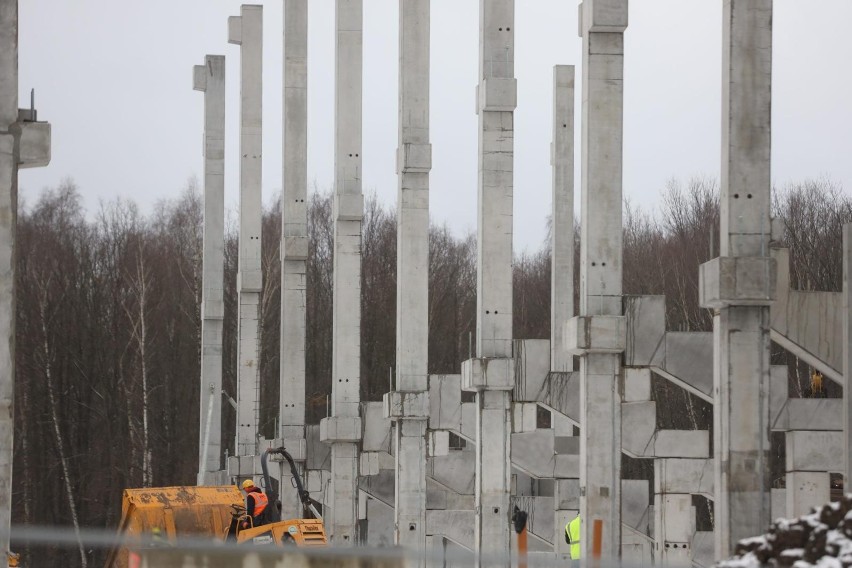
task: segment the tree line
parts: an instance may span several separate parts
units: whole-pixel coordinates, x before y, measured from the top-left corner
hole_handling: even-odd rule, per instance
[[[194,484],[198,458],[201,268],[203,202],[197,183],[191,180],[177,198],[161,202],[147,215],[128,199],[105,202],[92,214],[86,214],[79,190],[70,179],[19,205],[17,240],[17,307],[13,523],[20,524],[113,528],[120,517],[122,489],[132,487]],[[669,182],[657,212],[626,204],[624,218],[624,294],[666,294],[668,330],[711,331],[712,314],[698,306],[698,265],[718,255],[719,201],[716,181],[699,178],[683,183]],[[457,373],[476,336],[476,234],[458,235],[444,225],[432,224],[429,237],[429,373]],[[839,290],[842,283],[842,224],[852,220],[852,199],[828,179],[794,184],[775,193],[773,215],[786,221],[785,241],[791,246],[791,280],[796,289]],[[381,400],[395,359],[396,264],[396,210],[371,198],[366,201],[363,231],[361,400]],[[317,423],[325,414],[331,387],[332,264],[333,242],[332,198],[330,192],[314,191],[310,194],[307,282],[306,388],[308,423]],[[263,212],[262,253],[264,284],[261,307],[261,434],[273,438],[278,397],[281,211],[275,203]],[[517,255],[514,265],[514,336],[520,338],[548,338],[550,326],[550,247],[546,241],[538,251]],[[232,215],[225,235],[225,313],[223,389],[233,397],[236,392],[237,291],[237,224]],[[675,388],[658,385],[656,399],[679,397],[668,419],[698,427],[712,421],[712,409]],[[236,411],[223,404],[223,445],[233,452]],[[81,545],[76,562],[84,566],[103,557]],[[579,227],[575,227],[576,258],[579,265]],[[51,563],[43,554],[27,565]]]

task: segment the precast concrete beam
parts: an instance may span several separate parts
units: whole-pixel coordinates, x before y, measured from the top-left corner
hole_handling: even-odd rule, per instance
[[[552,181],[551,304],[551,371],[573,372],[573,358],[565,347],[564,334],[567,321],[575,315],[574,310],[574,102],[575,68],[569,65],[556,65],[553,74],[553,126],[551,148]]]
[[[705,264],[701,270],[701,303],[717,309],[714,319],[714,443],[716,497],[714,510],[717,558],[729,557],[737,540],[762,533],[771,519],[771,497],[769,425],[770,359],[770,320],[769,305],[775,296],[776,266],[769,249],[772,233],[770,217],[771,187],[770,149],[771,143],[772,0],[745,2],[726,0],[723,4],[723,31],[722,162],[720,222],[720,258]]]
[[[229,43],[240,45],[240,184],[239,253],[237,287],[239,302],[238,313],[238,365],[236,454],[244,456],[257,454],[259,410],[260,375],[259,371],[260,339],[260,297],[262,286],[261,251],[262,123],[262,79],[263,7],[256,5],[242,5],[240,16],[229,17]]]
[[[675,494],[680,493],[699,494],[713,500],[714,492],[713,459],[668,458],[654,459],[654,494]]]
[[[582,219],[579,318],[566,324],[566,348],[580,355],[580,429],[581,539],[582,558],[590,557],[593,529],[596,521],[603,522],[602,557],[611,560],[620,557],[621,535],[621,460],[622,442],[621,413],[621,352],[625,349],[626,325],[623,315],[622,280],[622,178],[624,30],[627,26],[628,0],[584,0],[580,7],[580,30],[583,40],[582,176],[581,185]]]
[[[209,473],[222,471],[222,384],[224,297],[223,281],[224,267],[224,185],[225,133],[225,56],[207,54],[204,65],[194,66],[193,89],[204,92],[204,139],[202,153],[204,160],[204,206],[202,251],[201,362],[199,429],[199,463],[197,481],[199,485],[211,484]]]
[[[363,214],[362,175],[362,98],[363,0],[337,0],[335,9],[336,31],[335,76],[335,162],[333,286],[332,375],[332,416],[322,421],[325,425],[322,439],[331,443],[331,513],[327,526],[332,543],[337,546],[354,545],[358,539],[357,524],[359,517],[358,478],[360,429],[343,425],[360,417],[360,346],[361,324],[360,299],[361,285],[361,222]]]
[[[842,446],[844,439],[843,433],[838,431],[793,431],[786,434],[786,471],[839,472],[843,466],[843,450]]]
[[[786,400],[782,408],[777,414],[772,416],[772,431],[843,431],[843,399],[807,399],[791,398]],[[785,374],[788,369],[784,368]]]
[[[843,292],[801,291],[790,289],[790,271],[789,248],[771,248],[771,254],[777,261],[777,282],[776,299],[771,308],[772,340],[791,353],[824,374],[825,377],[843,386],[843,344],[835,339],[843,336],[844,309],[843,304]]]

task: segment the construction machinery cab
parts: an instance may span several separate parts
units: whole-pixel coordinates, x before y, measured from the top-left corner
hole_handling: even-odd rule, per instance
[[[231,505],[232,519],[225,536],[225,540],[234,540],[238,543],[251,543],[257,545],[269,545],[324,546],[327,542],[322,520],[314,501],[304,486],[293,458],[284,447],[267,449],[261,457],[261,462],[266,492],[269,504],[259,518],[255,519],[248,515],[243,505]],[[275,454],[281,455],[288,463],[294,484],[303,509],[302,518],[281,520],[282,507],[278,492],[273,485],[268,469],[268,457]]]

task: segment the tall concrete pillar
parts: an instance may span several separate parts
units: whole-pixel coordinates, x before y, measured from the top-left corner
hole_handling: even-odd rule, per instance
[[[285,0],[284,6],[283,135],[283,189],[281,199],[282,221],[281,267],[282,279],[281,314],[279,435],[296,462],[304,479],[305,439],[305,354],[306,332],[306,262],[308,254],[307,213],[307,33],[308,8],[307,0]],[[281,492],[283,513],[286,518],[301,516],[301,508],[296,492]]]
[[[769,306],[775,294],[776,266],[770,255],[770,176],[772,0],[725,0],[723,7],[723,60],[721,218],[720,223],[720,256],[700,267],[700,305],[714,309],[714,375],[715,541],[717,558],[728,557],[739,539],[763,533],[770,522],[769,412],[770,330]]]
[[[622,176],[624,32],[627,26],[628,0],[584,0],[581,6],[581,30],[583,41],[582,173],[581,194],[582,200],[580,290],[579,316],[570,320],[566,328],[566,343],[571,353],[580,356],[581,385],[580,390],[581,451],[580,482],[581,547],[584,559],[591,554],[593,530],[596,522],[602,523],[602,555],[613,560],[620,555],[621,527],[621,396],[619,386],[622,374],[621,355],[625,346],[626,324],[622,308]]]
[[[849,378],[852,374],[852,332],[852,224],[846,224],[843,228],[843,361],[843,376],[845,381],[843,391],[843,421],[842,426],[844,434],[844,486],[847,492],[852,485],[852,435],[852,393],[846,385],[852,384]]]
[[[211,473],[222,471],[221,424],[223,329],[224,307],[223,284],[224,260],[224,169],[225,115],[225,57],[207,54],[204,65],[194,66],[194,89],[204,92],[204,205],[202,273],[202,330],[200,398],[199,463],[197,483],[201,485],[215,483]]]
[[[18,92],[18,11],[17,0],[0,0],[0,77],[4,78],[0,83],[0,555],[9,549],[12,491],[14,414],[15,338],[15,290],[16,274],[15,267],[17,195],[17,167],[15,155],[15,137],[12,131],[17,118]]]
[[[517,99],[517,83],[514,77],[514,0],[480,0],[479,83],[477,89],[477,109],[479,120],[477,270],[477,325],[476,358],[462,363],[462,387],[476,393],[475,513],[474,546],[478,565],[487,564],[486,557],[507,558],[510,549],[511,421],[511,392],[515,384],[512,333],[512,280],[514,111]]]
[[[17,177],[18,168],[47,166],[50,160],[51,130],[50,124],[37,121],[35,108],[18,110],[18,0],[0,0],[0,104],[0,554],[5,555],[9,548],[11,515],[14,432],[15,324]]]
[[[574,134],[574,90],[575,68],[569,65],[555,65],[554,69],[553,114],[553,131],[551,147],[551,160],[553,180],[552,207],[551,252],[551,371],[562,372],[573,372],[573,358],[567,349],[564,338],[566,324],[574,315]]]
[[[229,43],[240,45],[241,70],[240,121],[240,183],[239,262],[237,287],[239,303],[238,376],[238,398],[236,452],[238,456],[258,455],[257,435],[259,418],[259,380],[260,330],[259,313],[262,284],[261,263],[261,199],[262,159],[262,5],[242,5],[241,16],[229,17]]]
[[[429,416],[428,385],[428,279],[429,257],[429,172],[431,168],[431,149],[429,135],[430,0],[400,0],[399,61],[399,143],[397,153],[398,189],[396,389],[385,396],[385,416],[396,421],[395,436],[395,482],[394,534],[396,543],[420,551],[426,551],[426,429]],[[424,565],[425,557],[420,557],[420,564]]]
[[[567,323],[574,315],[574,102],[575,68],[569,65],[558,65],[554,67],[553,84],[553,128],[551,148],[551,162],[553,178],[551,243],[551,357],[550,370],[554,372],[573,372],[573,358],[567,349],[564,336]],[[557,479],[555,483],[554,500],[554,550],[564,558],[570,558],[570,546],[564,539],[565,526],[576,516],[576,505],[569,503],[565,496],[577,483],[576,479]],[[556,424],[557,436],[573,436],[573,424]],[[575,507],[568,510],[565,505]]]
[[[361,226],[363,215],[362,172],[362,94],[363,0],[336,0],[335,158],[333,310],[332,399],[332,416],[320,421],[320,439],[331,444],[331,462],[330,513],[326,527],[335,546],[355,545],[358,514],[359,444],[362,434],[360,411],[360,338]]]

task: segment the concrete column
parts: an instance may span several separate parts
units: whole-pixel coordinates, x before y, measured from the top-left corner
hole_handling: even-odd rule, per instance
[[[194,89],[204,92],[204,202],[202,280],[202,330],[200,398],[199,463],[197,484],[202,485],[214,483],[207,474],[222,471],[221,424],[223,328],[224,308],[223,285],[224,257],[224,164],[225,120],[225,56],[207,55],[204,65],[194,67]]]
[[[332,416],[321,421],[321,441],[331,443],[331,509],[326,527],[335,546],[353,545],[357,539],[359,443],[362,433],[360,414],[360,336],[361,226],[363,215],[363,198],[361,182],[362,146],[362,96],[363,0],[336,0],[335,156],[334,235],[332,391]]]
[[[15,137],[12,131],[18,114],[18,11],[17,0],[0,0],[0,77],[4,77],[0,84],[0,555],[9,550],[12,493],[14,414],[15,338],[15,292],[16,274],[15,267],[17,195],[17,167],[15,155]]]
[[[551,247],[552,253],[550,370],[557,372],[573,372],[573,358],[566,348],[565,331],[568,320],[574,316],[574,94],[575,67],[568,65],[558,65],[554,67],[553,88],[553,130],[551,148],[551,161],[553,177]],[[555,497],[554,550],[564,558],[570,554],[570,545],[565,542],[565,527],[577,514],[576,503],[568,504],[565,495],[579,483],[576,479],[556,479]],[[573,436],[573,425],[564,420],[554,426],[558,436]]]
[[[395,543],[420,551],[426,551],[426,429],[429,416],[428,391],[428,279],[429,257],[429,172],[431,168],[431,149],[429,135],[430,0],[400,0],[399,59],[399,143],[397,153],[398,189],[396,390],[385,397],[386,416],[396,420],[395,437],[395,488],[394,533]],[[420,557],[419,564],[424,565],[426,557]]]
[[[18,109],[18,0],[0,0],[0,75],[3,79],[0,83],[0,554],[6,554],[9,548],[11,514],[14,435],[15,320],[17,186],[17,173],[19,168],[40,167],[48,166],[50,160],[51,132],[50,124],[37,121],[35,108]]]
[[[260,326],[259,319],[260,295],[262,287],[261,258],[262,107],[262,5],[242,5],[240,17],[229,17],[229,43],[240,45],[241,68],[240,145],[240,196],[238,294],[239,300],[238,381],[238,400],[236,454],[242,456],[257,455],[257,433],[259,418],[259,382]]]
[[[791,517],[797,517],[811,513],[811,509],[817,509],[830,501],[830,473],[813,471],[787,471],[786,476],[786,512]]]
[[[282,261],[280,400],[279,412],[280,436],[297,463],[297,467],[304,478],[305,423],[305,353],[306,331],[306,262],[308,254],[307,211],[307,38],[308,6],[307,0],[285,0],[284,6],[283,135],[283,189],[281,198],[282,226],[281,263]],[[301,507],[295,491],[281,494],[283,517],[301,517]]]
[[[770,522],[769,423],[770,329],[769,306],[775,294],[776,265],[769,252],[770,231],[770,176],[772,0],[755,0],[748,2],[726,0],[723,5],[723,83],[720,257],[702,265],[700,270],[700,305],[717,310],[714,319],[714,423],[715,495],[714,510],[716,558],[728,557],[739,539],[763,533]]]
[[[567,322],[574,315],[574,103],[575,66],[557,65],[554,70],[553,115],[553,135],[551,147],[551,161],[553,177],[551,247],[552,252],[551,307],[551,371],[564,372],[573,372],[573,358],[566,348],[564,337]]]
[[[845,382],[843,390],[843,419],[842,426],[844,434],[844,487],[847,492],[852,485],[852,435],[852,394],[846,385],[850,384],[849,378],[852,374],[852,332],[852,224],[846,224],[843,228],[843,354],[843,375]]]
[[[692,560],[692,543],[696,528],[695,515],[691,494],[658,494],[654,495],[654,515],[655,529],[654,536],[658,546],[657,552],[660,563],[665,566],[681,566],[690,565]]]
[[[617,559],[620,554],[621,530],[621,397],[619,385],[622,376],[621,353],[624,349],[626,324],[622,309],[622,176],[624,32],[627,26],[628,0],[584,0],[580,9],[583,42],[582,175],[581,189],[582,203],[581,241],[580,316],[571,320],[566,328],[566,341],[570,352],[580,356],[581,385],[580,389],[581,453],[580,479],[581,541],[582,555],[586,558],[591,554],[593,529],[596,521],[602,521],[602,553],[604,558]]]
[[[511,392],[515,385],[512,332],[512,280],[514,111],[517,97],[517,83],[514,77],[514,0],[480,0],[480,58],[477,109],[479,121],[477,271],[477,358],[462,362],[462,385],[465,390],[476,392],[475,511],[474,546],[478,566],[489,563],[483,556],[505,559],[510,553],[511,415]]]

